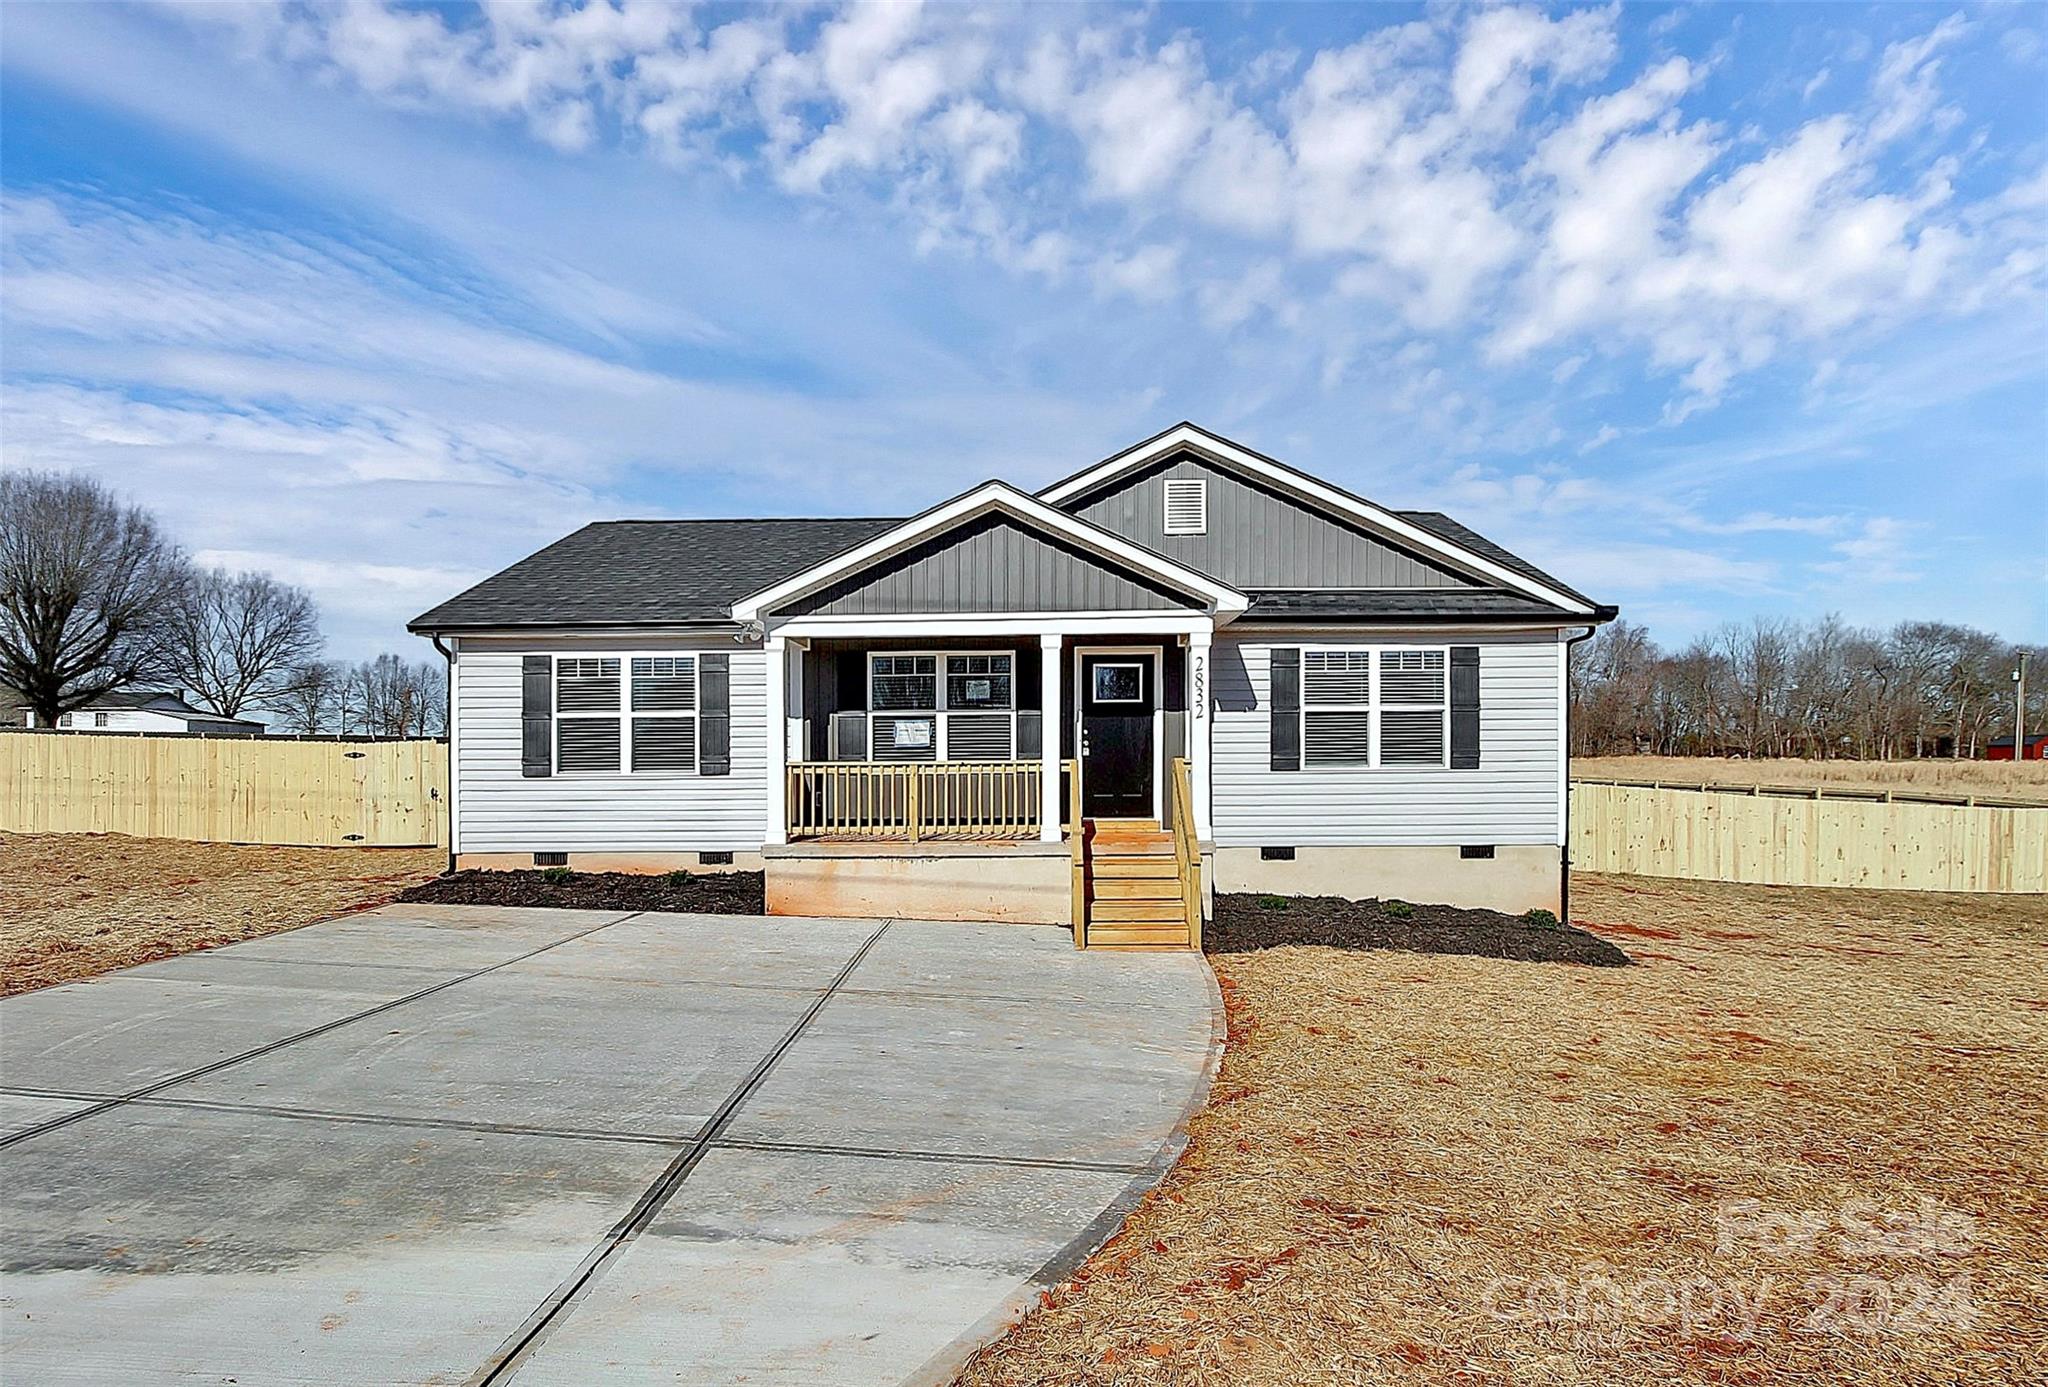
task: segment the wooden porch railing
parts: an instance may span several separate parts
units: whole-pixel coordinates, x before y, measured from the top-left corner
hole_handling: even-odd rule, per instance
[[[788,838],[918,842],[928,840],[1029,840],[1040,835],[1040,762],[1010,762],[874,763],[845,762],[799,763],[788,766],[787,809]]]
[[[1195,826],[1189,764],[1185,758],[1175,757],[1170,765],[1170,828],[1174,839],[1176,859],[1190,946],[1199,952],[1202,946],[1201,857]]]
[[[1071,855],[1071,913],[1074,942],[1077,948],[1085,947],[1088,889],[1086,876],[1084,820],[1082,814],[1081,780],[1078,760],[1071,759],[1064,762],[1069,788],[1069,810],[1068,831]]]

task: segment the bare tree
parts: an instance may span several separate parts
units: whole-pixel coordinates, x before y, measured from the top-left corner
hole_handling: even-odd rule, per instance
[[[269,706],[279,713],[281,729],[308,736],[338,730],[345,696],[351,674],[347,665],[330,661],[316,661],[299,670],[292,682],[270,699]]]
[[[1831,616],[1807,625],[1767,620],[1727,626],[1676,654],[1663,654],[1639,628],[1616,623],[1573,651],[1571,672],[1572,750],[1575,755],[1652,751],[1667,755],[1802,755],[1812,757],[1975,756],[1991,737],[2009,736],[2014,712],[2011,673],[2020,649],[1984,632],[1941,622],[1907,622],[1884,632],[1860,631]],[[2029,687],[2029,708],[2048,710],[2048,695]]]
[[[60,715],[159,672],[166,623],[190,571],[182,555],[141,508],[124,504],[100,483],[83,476],[25,472],[0,475],[0,680],[18,690],[41,724],[54,727]]]
[[[222,568],[194,574],[174,608],[168,631],[167,673],[222,717],[237,718],[251,705],[269,705],[317,658],[323,643],[313,599],[303,589],[280,583],[264,573],[229,574]]]
[[[378,736],[435,736],[445,734],[446,674],[443,665],[427,661],[409,662],[394,654],[387,653],[355,666],[348,679],[342,714],[343,731]]]

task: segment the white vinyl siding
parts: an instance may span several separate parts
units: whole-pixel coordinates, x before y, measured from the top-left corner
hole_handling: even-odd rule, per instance
[[[1213,834],[1219,846],[1398,846],[1474,844],[1554,844],[1558,841],[1561,743],[1558,645],[1552,634],[1393,637],[1334,633],[1252,639],[1220,634],[1215,655],[1213,750]],[[1317,764],[1305,739],[1303,768],[1290,773],[1270,770],[1270,652],[1276,645],[1303,651],[1303,711],[1311,711],[1318,675],[1307,657],[1314,652],[1402,650],[1443,652],[1450,645],[1480,646],[1480,768],[1453,770],[1438,760],[1426,765]],[[1402,682],[1412,721],[1442,718],[1440,703],[1423,703],[1423,685]],[[1390,737],[1409,738],[1415,728],[1382,729]],[[1382,695],[1382,718],[1389,716],[1396,702]]]
[[[724,652],[729,654],[731,773],[723,776],[615,771],[526,778],[521,775],[521,658],[527,654],[611,657],[623,648],[591,640],[471,637],[460,641],[455,770],[459,852],[608,851],[626,852],[755,851],[762,845],[766,802],[765,657],[759,646],[742,647],[725,638],[681,643],[656,658]],[[666,726],[656,734],[667,745],[681,734]],[[689,760],[695,764],[695,726],[690,727]],[[657,715],[664,724],[678,720],[672,709]],[[695,704],[695,669],[691,669],[691,704]]]

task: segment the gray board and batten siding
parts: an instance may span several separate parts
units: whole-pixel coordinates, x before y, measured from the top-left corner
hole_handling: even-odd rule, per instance
[[[1233,470],[1186,455],[1115,479],[1106,488],[1062,504],[1081,518],[1239,589],[1460,589],[1481,586],[1468,577],[1414,555],[1259,484]],[[1163,522],[1166,481],[1197,478],[1208,482],[1206,533],[1166,534]]]
[[[1170,611],[1201,607],[1199,601],[1147,580],[1003,516],[987,516],[964,524],[811,594],[791,600],[776,610],[777,616],[932,614],[1012,612]]]

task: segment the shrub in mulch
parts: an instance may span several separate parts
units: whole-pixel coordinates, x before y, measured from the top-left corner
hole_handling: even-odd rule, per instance
[[[1373,900],[1355,901],[1338,897],[1289,897],[1241,894],[1217,894],[1213,921],[1204,929],[1205,952],[1238,953],[1288,945],[1313,945],[1349,949],[1382,949],[1419,953],[1473,955],[1517,961],[1566,963],[1596,966],[1628,966],[1633,960],[1613,943],[1558,921],[1547,910],[1514,916],[1491,910]]]
[[[673,872],[655,875],[614,872],[588,873],[551,868],[536,870],[466,870],[448,873],[402,892],[395,898],[401,902],[755,915],[764,914],[764,875],[759,872]]]

